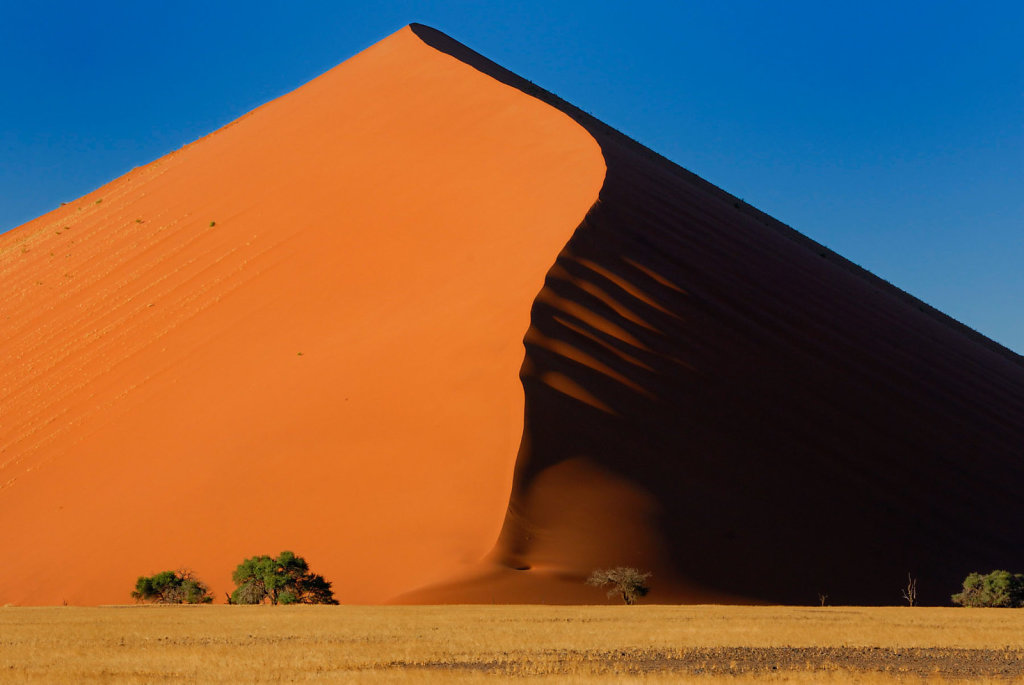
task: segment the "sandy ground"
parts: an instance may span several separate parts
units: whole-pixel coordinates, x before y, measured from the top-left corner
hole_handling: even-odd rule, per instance
[[[829,607],[813,608],[696,606],[576,607],[515,606],[343,607],[189,607],[0,609],[0,679],[18,682],[150,682],[168,680],[199,682],[477,682],[499,676],[567,682],[781,681],[824,682],[1006,681],[1024,679],[1024,612],[992,610]]]

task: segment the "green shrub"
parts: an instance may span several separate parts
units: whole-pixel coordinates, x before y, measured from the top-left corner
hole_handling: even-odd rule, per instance
[[[612,569],[595,570],[587,580],[586,584],[598,587],[610,585],[612,586],[608,593],[609,598],[619,594],[626,605],[630,605],[635,603],[637,599],[648,594],[649,587],[646,581],[652,575],[648,573],[643,573],[634,568],[626,567],[619,567]]]
[[[963,588],[960,593],[954,594],[951,598],[954,604],[969,607],[1024,607],[1024,574],[1013,573],[1003,570],[995,570],[986,575],[971,573],[963,582]]]
[[[233,574],[233,579],[237,587],[230,597],[230,602],[234,604],[258,604],[268,601],[273,605],[298,603],[311,604],[338,604],[333,595],[331,584],[320,575],[311,573],[307,561],[289,551],[284,551],[276,559],[265,555],[248,558],[239,565]]]
[[[135,589],[130,595],[137,601],[170,604],[194,604],[209,603],[213,600],[208,587],[188,570],[161,572],[149,577],[140,576],[137,581]]]

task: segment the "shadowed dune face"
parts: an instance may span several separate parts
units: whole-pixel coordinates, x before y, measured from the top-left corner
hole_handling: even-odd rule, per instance
[[[609,169],[599,200],[559,256],[534,304],[521,374],[526,398],[524,430],[507,518],[491,562],[474,577],[409,595],[404,601],[490,600],[595,602],[603,595],[581,583],[597,567],[632,565],[654,571],[652,600],[812,603],[824,592],[832,603],[897,604],[908,572],[920,579],[920,601],[945,604],[968,571],[1024,567],[1024,369],[1018,356],[977,335],[554,98],[435,32],[418,28],[428,41],[501,80],[533,92],[569,113],[599,141]]]
[[[921,579],[922,600],[943,604],[970,570],[1024,567],[1024,517],[1019,494],[1024,483],[1024,375],[1020,366],[751,219],[736,215],[732,207],[689,194],[686,187],[662,194],[672,179],[602,140],[610,166],[601,201],[561,255],[534,307],[522,374],[526,395],[526,432],[498,557],[510,566],[541,565],[585,575],[593,568],[626,563],[654,568],[665,590],[684,599],[747,598],[784,603],[813,602],[820,591],[839,603],[896,603],[907,571]],[[601,473],[584,520],[556,505],[558,495],[544,481],[584,482]],[[613,486],[636,493],[629,500],[602,495]]]
[[[566,115],[426,45],[408,27],[304,86],[206,137],[0,238],[0,268],[5,288],[0,325],[0,547],[0,603],[124,602],[138,575],[189,565],[223,597],[234,566],[246,556],[294,549],[332,582],[342,602],[373,602],[456,573],[489,550],[502,525],[522,423],[521,340],[545,273],[597,197],[606,170],[597,142]]]

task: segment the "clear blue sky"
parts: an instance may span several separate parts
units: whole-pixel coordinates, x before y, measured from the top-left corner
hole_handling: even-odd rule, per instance
[[[260,2],[157,0],[90,3],[0,0],[0,232],[14,227],[207,133],[316,76],[413,20],[429,24],[572,102],[650,147],[1016,351],[1024,354],[1024,2],[922,2],[582,2],[571,1],[475,2]]]

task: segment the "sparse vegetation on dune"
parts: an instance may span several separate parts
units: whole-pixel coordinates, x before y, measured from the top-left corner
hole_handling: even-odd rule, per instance
[[[237,567],[233,575],[237,587],[229,597],[229,604],[260,604],[266,601],[273,605],[282,604],[337,604],[330,584],[323,576],[312,573],[306,560],[289,551],[284,551],[276,558],[265,555],[248,558]]]
[[[162,604],[202,604],[212,602],[212,597],[207,586],[188,569],[174,571],[164,571],[151,576],[140,576],[137,581],[135,590],[131,592],[131,597],[139,602],[150,602]]]
[[[187,681],[192,682],[481,682],[497,676],[542,678],[554,682],[678,682],[699,677],[699,682],[742,682],[760,678],[783,682],[862,682],[875,683],[958,680],[995,682],[1024,677],[1024,612],[942,608],[771,607],[655,606],[630,607],[472,606],[384,607],[248,607],[0,608],[0,679],[42,683]]]
[[[628,605],[635,604],[638,599],[647,595],[649,591],[648,579],[653,574],[643,572],[631,567],[615,567],[617,568],[595,570],[587,580],[586,584],[598,587],[611,587],[607,594],[611,597],[620,596],[624,603]]]

